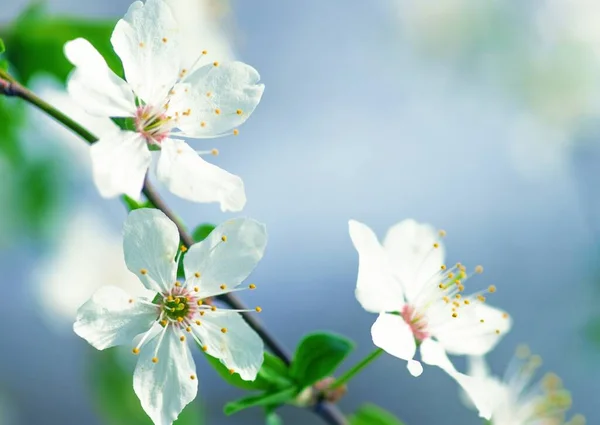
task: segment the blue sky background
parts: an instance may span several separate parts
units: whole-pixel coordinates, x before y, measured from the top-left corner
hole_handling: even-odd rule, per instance
[[[598,416],[594,405],[600,390],[599,350],[584,335],[585,324],[598,312],[598,231],[600,224],[597,183],[600,147],[575,145],[562,167],[539,166],[544,153],[533,151],[517,165],[511,140],[522,108],[503,93],[502,88],[464,72],[462,78],[439,62],[419,57],[403,35],[392,0],[275,2],[262,0],[232,2],[233,38],[241,59],[258,68],[267,90],[254,116],[242,127],[240,137],[198,144],[221,149],[217,164],[243,177],[249,201],[243,213],[267,224],[270,238],[266,256],[252,277],[261,290],[242,295],[246,302],[263,306],[262,321],[290,350],[304,333],[317,329],[330,329],[355,339],[359,345],[345,367],[372,351],[369,329],[375,317],[363,311],[353,296],[358,259],[348,237],[347,222],[351,217],[369,224],[381,236],[394,223],[409,217],[446,229],[449,261],[485,265],[485,273],[476,279],[482,288],[493,283],[499,288],[491,302],[511,312],[515,328],[488,357],[495,372],[502,373],[518,343],[524,342],[543,357],[545,370],[558,372],[573,395],[574,411],[584,413],[594,425]],[[90,351],[84,341],[69,333],[57,335],[49,329],[30,297],[28,269],[44,250],[32,243],[18,243],[0,256],[4,297],[0,298],[1,345],[0,379],[17,418],[13,424],[100,424],[86,391],[83,370]],[[456,384],[440,371],[429,367],[418,380],[408,375],[404,363],[386,355],[356,379],[339,407],[350,413],[363,402],[374,402],[395,413],[410,425],[432,424],[469,425],[481,422],[459,402]],[[260,424],[260,411],[251,410],[226,419],[220,406],[241,393],[225,385],[199,358],[200,390],[207,405],[210,425]],[[128,1],[83,2],[78,0],[50,0],[53,11],[90,16],[119,17],[128,7]],[[72,183],[73,203],[84,199],[93,202],[118,232],[126,213],[118,202],[101,200],[87,183]],[[166,199],[190,225],[206,221],[220,222],[232,215],[221,213],[216,205],[194,205],[165,194]],[[282,410],[286,425],[319,423],[314,417],[290,408]],[[22,0],[7,0],[0,11],[0,20],[13,18],[24,5]]]

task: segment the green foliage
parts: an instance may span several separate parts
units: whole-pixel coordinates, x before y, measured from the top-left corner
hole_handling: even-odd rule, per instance
[[[279,415],[278,415],[274,412],[266,412],[266,425],[283,425],[283,422]]]
[[[294,387],[289,388],[273,392],[265,393],[259,395],[246,397],[226,404],[224,409],[225,415],[230,415],[250,407],[281,405],[287,402],[295,397],[297,393],[297,389]]]
[[[404,423],[389,412],[373,404],[368,403],[361,406],[349,419],[350,425],[404,425]]]
[[[301,388],[305,388],[326,377],[333,373],[354,347],[353,342],[346,338],[332,333],[319,332],[307,335],[300,343],[297,348],[290,370],[291,376],[300,384]]]
[[[195,242],[199,242],[204,240],[212,231],[216,226],[211,224],[205,223],[205,224],[198,225],[194,231],[193,230],[192,236]]]
[[[25,84],[38,72],[48,72],[64,82],[73,66],[66,60],[63,51],[63,46],[67,41],[82,37],[90,41],[106,59],[108,64],[117,74],[122,75],[122,67],[118,58],[114,53],[110,42],[110,38],[115,22],[106,20],[90,20],[53,16],[48,13],[44,2],[35,2],[25,9],[22,13],[2,35],[8,48],[6,55],[8,60],[18,72],[21,82]]]
[[[153,208],[153,206],[151,202],[147,201],[139,202],[135,200],[127,195],[122,195],[122,199],[126,206],[129,212],[130,212],[137,209],[144,208]]]
[[[5,45],[2,39],[0,37],[0,54],[4,53],[5,51]]]
[[[98,411],[110,425],[152,425],[152,421],[144,412],[138,399],[133,390],[131,371],[122,366],[118,358],[119,354],[117,350],[112,349],[94,353],[90,358],[94,361],[90,366],[89,380]],[[197,403],[189,403],[174,423],[176,425],[201,425],[205,422]]]

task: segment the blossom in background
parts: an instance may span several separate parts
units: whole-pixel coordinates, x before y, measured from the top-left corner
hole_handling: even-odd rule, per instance
[[[423,372],[421,363],[413,359],[418,345],[423,362],[441,367],[456,378],[453,368],[446,357],[446,353],[464,355],[481,355],[489,352],[512,325],[508,314],[486,305],[484,292],[495,292],[496,288],[492,285],[486,291],[468,295],[464,293],[467,279],[471,276],[460,263],[448,268],[444,263],[445,253],[437,232],[430,225],[420,224],[413,220],[405,220],[390,228],[382,245],[369,227],[352,219],[349,223],[350,236],[359,256],[359,264],[356,297],[365,310],[379,315],[371,330],[374,344],[394,356],[408,361],[408,369],[412,375],[417,376]],[[479,265],[474,271],[480,274],[483,270]]]
[[[178,137],[209,138],[238,133],[237,127],[247,119],[260,101],[264,88],[255,69],[241,62],[221,62],[207,59],[209,50],[199,50],[193,63],[185,56],[181,41],[186,38],[168,5],[161,0],[149,0],[144,4],[138,1],[132,4],[127,13],[116,25],[111,40],[114,49],[121,59],[127,80],[123,80],[111,71],[102,57],[87,40],[79,38],[65,44],[65,54],[75,68],[68,82],[68,91],[90,114],[107,117],[123,117],[132,119],[132,130],[118,130],[104,135],[91,148],[94,182],[103,196],[110,197],[125,193],[134,198],[139,198],[144,178],[152,160],[152,151],[159,152],[157,163],[157,177],[173,194],[197,202],[219,202],[223,211],[240,211],[247,201],[241,179],[203,160],[198,154],[215,152],[197,152]]]
[[[40,306],[46,322],[61,331],[75,320],[77,310],[98,289],[106,284],[114,285],[132,294],[143,295],[149,292],[140,285],[136,276],[128,270],[123,259],[123,248],[118,232],[112,230],[95,208],[90,205],[80,207],[69,215],[63,224],[65,228],[61,231],[61,236],[56,245],[52,247],[49,254],[36,264],[31,272],[32,294]]]
[[[183,260],[186,279],[183,283],[177,280],[177,257],[179,250],[179,236],[176,226],[160,211],[153,209],[139,209],[132,211],[125,222],[123,247],[127,266],[139,279],[145,288],[159,294],[155,298],[133,297],[118,287],[106,286],[97,291],[90,300],[79,309],[74,327],[75,332],[99,350],[119,345],[132,344],[133,353],[140,356],[134,374],[134,389],[145,411],[157,425],[171,424],[187,404],[195,398],[197,391],[196,368],[186,341],[191,338],[208,354],[219,359],[233,373],[238,373],[243,380],[254,380],[263,362],[263,342],[236,310],[221,310],[207,302],[207,298],[245,289],[237,287],[250,273],[262,257],[266,244],[265,226],[251,219],[231,219],[215,228],[205,240],[190,247]]]
[[[509,366],[503,380],[491,375],[484,358],[480,356],[469,357],[469,368],[468,373],[472,379],[469,386],[463,386],[468,401],[476,403],[479,407],[489,411],[491,423],[497,425],[585,425],[585,418],[580,415],[574,416],[570,421],[566,421],[566,412],[571,406],[571,398],[569,392],[563,388],[560,378],[551,373],[546,374],[540,381],[532,385],[532,380],[541,364],[541,358],[536,355],[532,355],[526,346],[521,346],[517,351],[517,355]]]

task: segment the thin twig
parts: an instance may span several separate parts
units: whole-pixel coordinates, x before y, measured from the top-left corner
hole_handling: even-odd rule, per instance
[[[90,144],[95,143],[98,139],[94,134],[20,84],[5,71],[0,68],[0,94],[13,97],[18,97],[35,106],[78,135]],[[192,236],[184,229],[176,216],[158,194],[147,178],[143,187],[143,192],[146,197],[157,209],[161,211],[176,224],[183,244],[188,248],[195,243]],[[241,312],[245,319],[251,328],[257,332],[271,352],[277,356],[288,365],[292,362],[288,353],[270,333],[249,313]],[[320,417],[329,425],[347,425],[347,421],[336,405],[321,401],[312,407],[313,412]],[[238,298],[231,294],[224,294],[218,298],[233,309],[248,309]]]

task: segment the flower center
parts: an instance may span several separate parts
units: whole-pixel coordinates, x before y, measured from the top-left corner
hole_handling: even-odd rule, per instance
[[[407,304],[403,308],[401,314],[405,322],[409,325],[416,340],[421,341],[428,338],[430,334],[428,330],[428,323],[424,314],[419,313],[414,307]]]
[[[150,105],[145,105],[138,108],[135,115],[135,128],[146,140],[149,146],[160,146],[160,144],[169,134],[171,130],[170,118],[166,114],[164,110],[156,108]]]
[[[189,290],[180,286],[176,286],[168,293],[163,293],[163,301],[161,305],[162,314],[164,318],[172,322],[184,322],[192,319],[195,314],[199,312],[199,306],[198,302],[200,299],[192,294]]]

